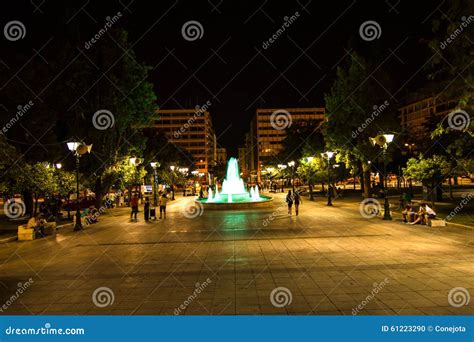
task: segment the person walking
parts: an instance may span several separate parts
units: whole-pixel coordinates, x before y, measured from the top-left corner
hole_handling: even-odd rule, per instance
[[[146,197],[144,205],[144,217],[145,221],[148,221],[150,216],[150,204],[149,199],[150,198]]]
[[[130,218],[132,219],[133,215],[135,221],[137,220],[138,208],[138,198],[135,194],[131,200],[131,214]]]
[[[159,220],[160,219],[162,219],[162,216],[165,220],[166,218],[166,207],[168,200],[167,194],[163,193],[159,200],[160,214]]]
[[[296,216],[298,216],[299,212],[299,207],[301,203],[302,205],[302,200],[300,195],[298,191],[295,191],[294,196],[294,200]]]
[[[292,215],[293,198],[291,190],[289,190],[287,195],[286,198],[286,202],[288,206],[288,214],[291,215]]]

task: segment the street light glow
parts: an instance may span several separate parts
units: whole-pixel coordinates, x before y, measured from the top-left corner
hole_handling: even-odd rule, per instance
[[[78,142],[68,142],[67,145],[69,150],[73,152],[75,152],[80,144],[82,143]]]
[[[394,134],[384,134],[384,138],[385,137],[387,143],[391,143],[392,142],[394,138]]]
[[[334,156],[335,152],[330,151],[326,151],[326,152],[320,154],[324,157],[328,157],[326,158],[330,159]]]

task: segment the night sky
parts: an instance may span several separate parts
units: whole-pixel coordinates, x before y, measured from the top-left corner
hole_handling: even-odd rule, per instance
[[[87,27],[88,32],[80,32],[84,36],[92,35],[102,27],[106,16],[112,16],[119,11],[124,15],[115,25],[125,28],[139,60],[154,68],[150,73],[150,80],[154,85],[160,107],[168,109],[190,107],[211,101],[210,110],[219,140],[219,145],[230,149],[231,155],[242,142],[256,108],[305,107],[324,106],[324,94],[329,91],[337,67],[347,52],[355,51],[383,66],[399,89],[392,101],[402,103],[406,94],[415,89],[424,81],[422,73],[417,73],[430,56],[425,40],[431,36],[431,17],[441,15],[436,8],[442,1],[321,1],[309,0],[287,1],[151,1],[147,0],[95,1],[37,1],[17,1],[2,8],[2,27],[9,20],[21,20],[27,28],[27,35],[20,43],[1,42],[2,50],[7,54],[10,49],[20,50],[26,55],[33,53],[32,48],[39,48],[51,37],[57,37],[76,26]],[[378,22],[381,28],[381,38],[368,42],[359,37],[359,26],[368,19]],[[203,27],[203,37],[194,41],[184,40],[181,31],[183,24],[191,20],[197,20]],[[285,17],[290,17],[299,12],[299,17],[265,50],[262,45],[283,25]]]

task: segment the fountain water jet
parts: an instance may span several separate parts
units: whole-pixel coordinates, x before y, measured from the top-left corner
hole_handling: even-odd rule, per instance
[[[218,184],[216,182],[216,188],[214,193],[210,188],[209,190],[207,199],[199,199],[197,201],[212,209],[233,209],[247,207],[259,203],[263,203],[271,201],[272,197],[261,196],[259,192],[258,186],[252,187],[248,190],[246,189],[243,181],[240,177],[238,162],[236,158],[230,158],[228,162],[226,176],[223,182],[221,191],[219,192]]]

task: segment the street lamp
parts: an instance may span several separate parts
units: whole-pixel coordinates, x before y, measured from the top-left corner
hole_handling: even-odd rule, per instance
[[[292,168],[292,188],[294,194],[295,191],[295,163],[296,165],[295,161],[290,161],[289,163],[288,161],[288,166]]]
[[[312,176],[312,170],[311,166],[309,166],[310,174],[308,185],[309,185],[310,193],[310,201],[314,201],[313,191]],[[306,161],[310,164],[313,162],[314,158],[315,157],[306,157]]]
[[[384,167],[382,184],[384,197],[384,215],[383,220],[392,220],[390,212],[390,208],[389,201],[387,196],[386,181],[387,167],[386,169],[387,164],[386,151],[387,153],[388,144],[392,142],[394,138],[394,134],[383,134],[378,136],[374,138],[369,138],[373,146],[378,145],[383,149],[383,157]]]
[[[154,205],[156,208],[157,204],[157,188],[156,190],[157,182],[157,168],[160,167],[160,163],[158,162],[150,162],[150,165],[153,169],[154,174],[153,191]]]
[[[198,178],[199,172],[198,170],[194,170],[190,172],[193,176],[193,186],[192,188],[193,192],[193,196],[197,195],[196,194],[197,186],[199,186]]]
[[[134,191],[137,191],[137,187],[138,187],[138,191],[139,197],[141,197],[140,184],[138,180],[138,167],[143,161],[143,159],[134,157],[128,158],[131,165],[135,166],[135,188],[136,190]],[[130,204],[131,202],[131,195],[133,194],[130,194]]]
[[[172,196],[171,200],[175,200],[174,185],[175,176],[174,172],[176,168],[176,166],[172,165],[171,164],[170,168],[172,172],[172,185],[171,183]]]
[[[80,142],[67,142],[67,146],[70,151],[73,152],[76,158],[76,203],[77,207],[76,212],[76,221],[74,227],[74,231],[79,231],[83,229],[81,221],[80,205],[79,198],[79,170],[80,158],[83,154],[90,153],[93,145],[86,145]]]
[[[327,164],[328,162],[327,169],[327,178],[328,182],[327,189],[327,206],[333,206],[332,202],[331,193],[330,174],[330,161],[332,157],[333,157],[335,153],[330,151],[328,151],[321,154],[323,157],[327,157]]]
[[[58,168],[58,170],[62,168],[62,164],[61,163],[57,163],[55,164],[56,168],[57,170]]]
[[[183,197],[186,197],[186,179],[185,179],[187,172],[188,174],[189,169],[187,168],[179,168],[178,171],[182,174],[184,178],[183,193]]]
[[[282,172],[287,168],[287,165],[283,164],[278,164],[277,166],[281,173]],[[284,192],[284,181],[282,177],[281,192]]]

